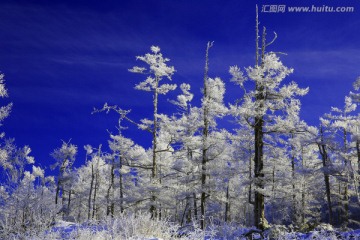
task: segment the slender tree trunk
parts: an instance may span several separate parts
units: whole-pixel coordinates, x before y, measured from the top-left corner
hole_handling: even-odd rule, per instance
[[[189,201],[189,196],[187,196],[185,202],[186,202],[184,210],[182,215],[181,220],[180,226],[183,226],[185,218],[187,217],[186,215],[188,212],[190,202]],[[174,215],[177,216],[177,214]]]
[[[162,174],[161,165],[159,165],[158,168],[158,175],[159,175],[158,177],[158,181],[161,187],[162,182],[161,175]],[[161,203],[159,203],[159,207],[157,213],[158,211],[158,219],[161,220],[162,218],[162,207]]]
[[[203,91],[203,128],[202,145],[203,143],[202,150],[202,160],[201,167],[202,165],[201,182],[201,195],[200,204],[201,214],[200,225],[201,229],[205,229],[205,214],[206,197],[207,199],[206,192],[206,181],[207,171],[206,167],[208,159],[207,158],[207,152],[208,148],[207,144],[207,140],[209,132],[209,115],[208,101],[209,99],[207,85],[208,78],[209,60],[209,50],[212,46],[212,42],[208,42],[207,44],[205,60],[204,82],[203,83],[204,88]]]
[[[252,152],[250,147],[249,150],[249,154],[250,158],[249,163],[249,182],[248,199],[248,203],[250,204],[254,204],[254,201],[252,199]]]
[[[107,215],[108,217],[111,213],[111,217],[114,217],[114,212],[113,208],[114,208],[113,196],[114,176],[115,178],[114,169],[115,171],[114,162],[114,158],[113,156],[111,161],[110,179],[110,183],[108,187],[106,196],[107,202]]]
[[[119,182],[120,198],[120,212],[123,213],[124,211],[124,194],[123,179],[123,175],[121,171],[123,164],[122,160],[123,161],[121,156],[119,157],[120,165],[120,171]]]
[[[306,183],[304,179],[302,181],[302,188],[301,201],[302,205],[301,212],[301,224],[304,225],[305,223],[305,218],[306,200],[305,196],[306,197],[305,193]],[[301,151],[302,167],[304,170],[305,165],[304,154],[304,149],[302,146]]]
[[[292,179],[292,204],[293,218],[292,220],[295,225],[298,221],[298,217],[297,210],[296,205],[297,207],[296,200],[296,194],[295,177],[295,150],[293,144],[291,147],[292,154],[291,152],[291,161]],[[291,136],[292,140],[294,137],[294,136],[292,133]]]
[[[186,223],[190,223],[192,218],[191,204],[190,200],[191,198],[189,194],[188,199],[188,211],[186,217]]]
[[[41,187],[42,185],[41,194],[41,200],[40,215],[42,219],[43,217],[43,204],[41,203],[44,203],[43,196],[44,198],[44,190],[45,184],[45,180],[43,177],[42,182]]]
[[[82,198],[83,200],[82,195],[79,199],[78,204],[78,211],[77,222],[80,222],[82,211]]]
[[[62,196],[61,194],[62,201],[61,199],[62,203],[62,214],[63,220],[67,215],[68,211],[66,203],[66,196],[65,185],[66,184],[62,183]]]
[[[93,188],[94,180],[94,174],[93,163],[91,166],[91,180],[89,193],[88,200],[88,221],[91,217],[91,201]]]
[[[275,165],[274,163],[272,170],[272,196],[274,200],[275,198],[275,174],[276,170]]]
[[[254,125],[255,145],[254,168],[255,185],[256,189],[255,193],[254,210],[254,223],[257,228],[263,230],[266,228],[267,222],[265,218],[265,197],[262,191],[264,188],[264,176],[263,169],[264,165],[263,158],[263,149],[264,145],[263,138],[264,137],[263,133],[264,121],[263,116],[256,116]],[[255,87],[257,92],[255,96],[257,104],[259,103],[257,111],[261,113],[264,106],[265,97],[264,94],[264,86],[257,82]],[[263,67],[265,54],[266,42],[266,29],[264,26],[262,37],[261,67]],[[256,6],[256,47],[257,45],[256,54],[256,67],[258,67],[259,56],[258,47],[258,41],[259,37],[258,32],[258,11]]]
[[[256,191],[255,191],[254,214],[255,226],[259,229],[264,230],[265,226],[265,199],[263,193],[260,191],[264,189],[263,177],[264,179],[263,166],[263,122],[262,118],[256,118],[255,131],[255,150],[254,165],[255,167],[254,172]]]
[[[345,166],[345,174],[346,178],[344,186],[343,202],[344,206],[343,219],[342,217],[343,222],[343,226],[347,227],[348,226],[349,218],[349,195],[348,191],[349,179],[349,171],[348,160],[346,155],[348,150],[347,147],[347,133],[346,129],[343,129],[343,136],[344,148],[345,160],[344,158]]]
[[[255,184],[256,188],[255,195],[254,212],[254,216],[255,226],[263,231],[267,225],[265,217],[265,198],[262,192],[264,188],[264,176],[263,169],[264,165],[263,160],[263,150],[264,146],[263,137],[264,137],[263,132],[264,121],[262,116],[255,117],[255,123],[254,127],[255,137],[255,146],[254,169]],[[256,88],[257,92],[256,97],[256,102],[260,103],[258,111],[261,112],[265,100],[264,91],[264,87],[258,83],[256,83]],[[265,27],[263,32],[262,62],[265,54],[265,38],[266,34]]]
[[[58,204],[58,200],[60,189],[60,180],[58,180],[56,189],[55,202],[56,206]]]
[[[272,191],[271,189],[272,193],[272,197],[275,201],[276,192],[275,194],[275,174],[276,172],[275,163],[272,168]],[[271,210],[272,219],[275,219],[275,211],[273,210]]]
[[[321,125],[320,130],[321,138],[321,142],[322,143],[318,144],[320,154],[322,158],[322,160],[324,171],[324,179],[326,191],[327,202],[329,214],[329,223],[332,224],[333,224],[333,213],[331,199],[331,192],[328,170],[328,163],[329,161],[326,149],[324,142],[323,135],[323,130]]]
[[[193,197],[194,211],[194,221],[196,221],[200,218],[198,218],[198,213],[197,200],[196,193],[193,193]]]
[[[360,195],[359,197],[360,187],[359,189],[360,185],[359,179],[360,173],[360,141],[358,140],[356,140],[356,144],[357,158],[358,162],[357,163],[358,170],[357,168],[357,174],[353,174],[354,176],[354,184],[356,189],[357,199],[358,197],[358,202],[360,202]]]
[[[229,184],[230,180],[229,180],[226,190],[226,196],[225,211],[225,222],[231,221],[230,220],[230,204],[229,189]]]
[[[95,175],[95,185],[93,198],[92,207],[93,208],[92,211],[92,218],[93,220],[97,211],[96,200],[97,195],[98,183],[98,179],[99,177],[98,172],[98,168]]]
[[[60,195],[60,189],[63,193],[64,189],[63,177],[65,172],[65,168],[66,158],[65,161],[64,159],[60,168],[60,171],[57,183],[56,194],[55,198],[55,202],[56,206],[58,202],[59,193]]]
[[[68,199],[67,207],[67,211],[66,215],[68,216],[70,213],[71,200],[72,192],[71,188],[69,188]]]
[[[358,163],[357,161],[358,167],[358,174],[360,177],[360,142],[358,139],[356,142],[357,157]],[[360,181],[359,184],[360,186]]]
[[[305,204],[306,206],[305,201],[305,182],[303,182],[302,187],[302,202],[301,206],[302,204],[301,220],[301,224],[304,225],[305,223],[305,206],[306,208]]]
[[[156,76],[155,82],[156,86],[155,85],[153,104],[154,109],[153,118],[153,128],[152,133],[153,137],[152,152],[153,156],[152,157],[152,172],[151,179],[153,183],[157,183],[157,124],[158,100],[158,88],[159,80]],[[150,208],[151,218],[153,219],[157,217],[156,198],[157,197],[153,194],[151,197],[151,204]]]

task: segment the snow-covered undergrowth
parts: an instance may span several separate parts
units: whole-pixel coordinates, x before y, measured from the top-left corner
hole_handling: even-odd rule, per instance
[[[206,231],[202,231],[197,225],[188,225],[181,227],[166,220],[153,220],[148,212],[135,215],[133,214],[125,214],[115,219],[110,219],[98,222],[89,222],[81,224],[58,220],[49,229],[34,229],[21,233],[10,233],[5,238],[4,234],[1,239],[21,239],[38,240],[68,239],[91,240],[167,240],[175,239],[190,240],[238,240],[257,239],[290,240],[301,239],[305,240],[310,239],[324,240],[351,239],[360,239],[360,230],[354,230],[343,232],[335,230],[331,227],[321,226],[309,232],[305,233],[294,232],[281,225],[275,225],[262,233],[254,228],[250,228],[242,227],[237,224],[209,224]]]
[[[136,216],[133,214],[125,214],[115,219],[109,219],[104,221],[79,224],[62,221],[58,221],[49,229],[37,232],[33,230],[22,233],[12,233],[6,236],[7,239],[56,239],[78,239],[83,240],[100,239],[137,240],[147,240],[188,239],[204,239],[207,237],[206,233],[195,226],[189,231],[179,232],[180,227],[166,220],[152,220],[150,214],[141,213]]]

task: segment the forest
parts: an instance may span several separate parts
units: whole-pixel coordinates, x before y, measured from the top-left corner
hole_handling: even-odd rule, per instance
[[[78,146],[66,140],[50,154],[53,160],[51,167],[58,175],[47,175],[42,167],[37,164],[29,146],[20,147],[3,133],[0,148],[0,239],[190,239],[242,239],[246,237],[276,239],[295,239],[300,236],[306,239],[355,239],[360,223],[360,130],[360,117],[357,107],[360,102],[360,78],[354,80],[353,88],[344,99],[343,108],[332,107],[327,114],[319,117],[318,125],[312,127],[300,118],[301,97],[312,92],[310,88],[299,88],[298,83],[288,80],[294,69],[283,65],[281,59],[284,53],[272,52],[271,48],[276,42],[277,35],[268,34],[265,27],[261,27],[256,19],[255,29],[254,66],[229,66],[229,79],[210,76],[211,50],[217,46],[211,41],[204,45],[204,72],[201,102],[198,106],[192,104],[193,94],[189,83],[175,84],[176,70],[169,59],[162,55],[160,47],[151,45],[150,52],[136,57],[135,66],[129,69],[137,83],[132,93],[153,103],[152,114],[138,121],[130,116],[130,109],[123,109],[121,105],[94,106],[93,114],[116,114],[118,121],[109,133],[108,141],[95,146]],[[135,142],[127,134],[128,127],[138,129],[140,135],[147,135],[151,137],[150,149]],[[239,89],[236,102],[224,102],[225,82],[232,88]],[[9,103],[0,107],[0,120],[5,124],[13,106]],[[167,114],[159,111],[159,106],[166,101],[173,103],[173,114]],[[0,77],[0,95],[4,98],[8,96],[4,73]],[[75,162],[79,151],[86,152],[85,163],[78,167],[73,166]],[[165,95],[172,91],[180,91],[176,99],[166,99]]]

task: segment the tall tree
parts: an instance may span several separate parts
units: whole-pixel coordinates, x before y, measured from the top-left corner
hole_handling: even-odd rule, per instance
[[[77,153],[77,146],[72,144],[69,141],[68,143],[63,141],[62,146],[59,148],[55,149],[51,155],[57,161],[52,165],[52,169],[53,168],[59,167],[59,174],[57,182],[56,194],[55,199],[55,204],[58,204],[58,198],[61,194],[62,202],[62,206],[60,210],[62,214],[63,218],[65,218],[69,215],[70,211],[69,207],[71,199],[71,194],[72,188],[71,190],[72,178],[72,166],[75,160],[75,157]]]
[[[205,215],[206,193],[205,189],[206,179],[207,174],[206,171],[207,157],[207,153],[208,149],[206,145],[208,139],[209,129],[209,107],[206,103],[203,106],[203,123],[202,140],[203,144],[202,149],[202,158],[201,167],[202,171],[201,176],[201,190],[202,188],[200,205],[201,213],[201,218],[200,223],[201,229],[205,229]],[[205,59],[205,67],[203,85],[203,103],[209,101],[208,87],[207,85],[208,81],[209,61],[209,51],[210,49],[213,45],[213,43],[209,42],[207,44]]]
[[[330,224],[333,224],[334,222],[333,206],[331,194],[330,177],[330,173],[331,163],[328,151],[329,147],[329,143],[326,138],[324,132],[324,127],[329,124],[327,124],[322,118],[322,122],[320,126],[320,130],[318,134],[319,138],[317,142],[317,143],[322,161],[323,173],[324,177],[324,181],[326,192],[326,196],[328,212],[328,220]]]
[[[265,200],[264,189],[265,185],[264,178],[264,134],[289,133],[290,128],[287,126],[291,117],[298,115],[300,108],[300,101],[294,97],[306,95],[309,89],[300,89],[297,84],[293,82],[289,84],[282,84],[282,82],[287,76],[293,72],[293,69],[285,67],[274,52],[266,53],[266,47],[273,43],[276,37],[268,44],[266,40],[266,27],[263,28],[261,55],[256,50],[256,59],[260,60],[260,64],[256,62],[255,67],[250,67],[246,68],[246,77],[243,73],[237,66],[230,67],[230,72],[233,76],[232,80],[246,91],[245,92],[240,104],[232,106],[236,115],[244,118],[249,125],[253,128],[254,134],[254,183],[255,187],[254,210],[254,223],[257,228],[262,229],[267,228],[267,222],[265,218]],[[244,83],[247,79],[254,83],[253,89],[249,90],[244,87]],[[255,28],[258,29],[258,21]],[[259,37],[257,36],[257,42]]]
[[[201,187],[200,208],[201,214],[200,225],[201,229],[205,229],[206,209],[206,200],[209,196],[209,192],[207,189],[207,177],[209,173],[208,165],[210,160],[213,160],[209,153],[210,148],[211,144],[210,135],[211,133],[210,128],[214,128],[216,125],[215,119],[224,115],[227,111],[226,107],[223,104],[223,98],[225,91],[225,86],[221,79],[217,78],[213,79],[208,77],[209,71],[209,49],[213,46],[213,42],[208,42],[207,44],[205,58],[205,66],[203,84],[202,111],[202,145],[201,150],[202,154],[201,159]]]
[[[140,90],[153,92],[153,112],[152,127],[147,126],[146,128],[152,133],[152,162],[151,177],[154,185],[158,184],[159,180],[157,174],[158,174],[157,159],[158,152],[159,150],[157,146],[158,142],[158,98],[159,94],[167,94],[169,91],[177,89],[175,84],[159,84],[165,77],[170,81],[175,69],[171,66],[167,66],[168,58],[164,58],[160,52],[160,48],[156,46],[152,46],[151,49],[152,53],[148,53],[143,56],[138,56],[137,59],[143,61],[149,66],[149,70],[143,67],[136,66],[129,70],[130,72],[144,74],[148,76],[145,81],[141,82],[135,86],[135,89]],[[150,211],[153,217],[157,217],[156,198],[155,192],[151,197],[152,205],[151,203]],[[148,119],[143,122],[147,125],[151,122]]]
[[[337,171],[339,176],[338,178],[342,185],[343,192],[340,194],[342,197],[341,201],[342,205],[341,212],[341,222],[343,227],[347,227],[349,223],[349,215],[350,185],[353,181],[354,185],[354,188],[357,192],[357,181],[355,181],[351,158],[353,157],[351,146],[352,145],[351,138],[351,134],[352,126],[356,117],[352,114],[356,109],[357,105],[353,103],[352,98],[347,96],[345,97],[344,106],[342,109],[334,107],[331,108],[331,113],[325,115],[326,119],[329,120],[327,124],[331,132],[337,137],[333,139],[339,143],[335,145],[334,152],[337,156],[341,164]]]

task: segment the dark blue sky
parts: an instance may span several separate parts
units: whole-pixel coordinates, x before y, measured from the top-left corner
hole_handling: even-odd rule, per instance
[[[225,82],[227,87],[226,101],[232,102],[241,91],[229,81],[228,68],[232,65],[246,67],[254,64],[254,50],[255,4],[277,4],[289,6],[352,6],[356,10],[352,13],[260,13],[260,22],[267,27],[270,40],[272,30],[277,32],[279,40],[268,50],[287,52],[288,56],[282,56],[282,61],[296,71],[288,80],[295,80],[302,87],[310,86],[310,93],[302,99],[302,118],[311,124],[318,125],[318,117],[329,111],[331,106],[342,106],[344,97],[351,89],[353,81],[360,75],[360,2],[356,0],[308,0],[254,1],[168,0],[138,1],[58,1],[0,0],[0,69],[5,75],[10,97],[1,103],[12,101],[14,106],[11,114],[2,127],[8,137],[14,137],[18,145],[30,145],[37,162],[45,166],[54,162],[49,153],[61,145],[61,139],[78,145],[81,153],[78,160],[79,165],[84,162],[83,145],[88,144],[95,146],[106,143],[108,136],[107,130],[114,131],[118,116],[101,114],[91,115],[93,107],[100,107],[106,102],[119,105],[126,109],[132,109],[130,116],[136,120],[151,116],[152,94],[134,90],[134,85],[142,80],[142,76],[130,73],[126,70],[137,64],[135,57],[149,52],[150,45],[158,45],[177,71],[173,78],[174,83],[191,83],[196,105],[199,101],[203,74],[205,45],[207,41],[215,41],[210,53],[210,77],[220,76]],[[124,134],[150,147],[149,135],[132,127]],[[160,112],[171,112],[174,108],[165,100],[175,97],[179,90],[172,95],[161,96]]]

